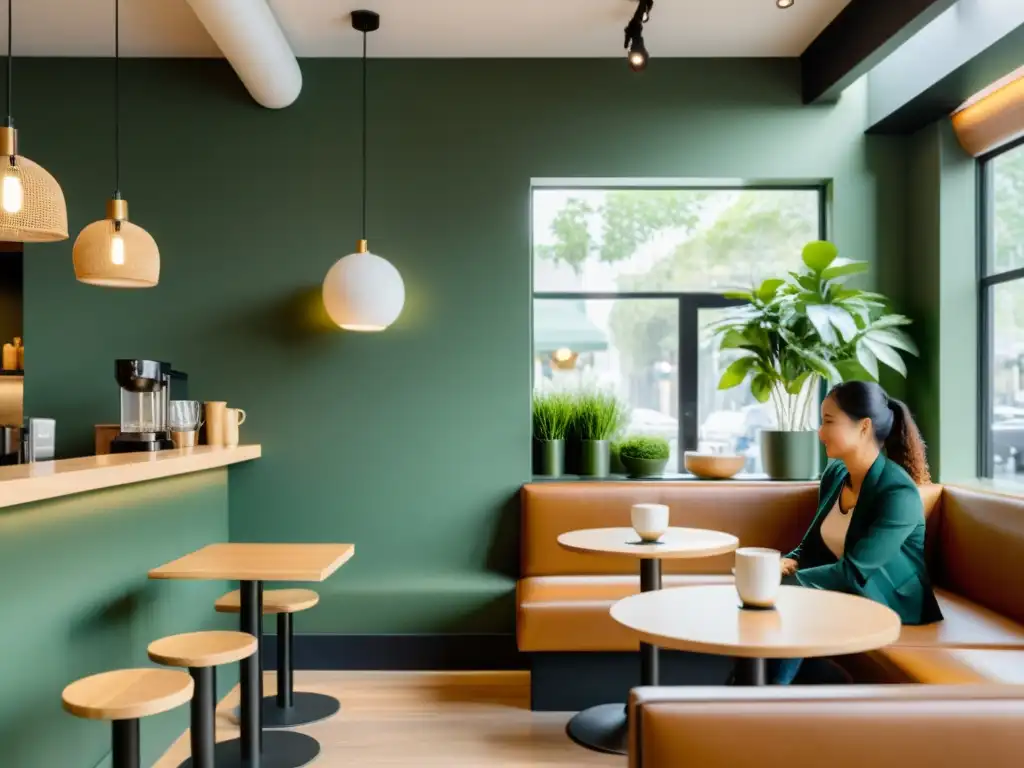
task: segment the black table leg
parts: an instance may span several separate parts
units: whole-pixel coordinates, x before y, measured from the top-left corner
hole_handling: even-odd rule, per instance
[[[736,658],[734,684],[738,686],[767,686],[767,664],[766,659],[762,658]]]
[[[241,581],[240,630],[256,637],[258,646],[255,654],[241,661],[240,686],[241,690],[240,739],[220,742],[216,745],[216,767],[221,768],[298,768],[312,762],[320,753],[320,743],[306,734],[284,731],[273,731],[264,733],[262,719],[262,606],[263,584],[259,581]]]
[[[641,642],[640,646],[641,664],[641,685],[646,686],[659,686],[659,647]],[[647,592],[662,589],[662,573],[661,560],[656,558],[641,559],[641,592]]]
[[[242,581],[240,585],[241,596],[240,615],[240,630],[256,637],[258,642],[257,652],[241,661],[241,757],[245,760],[249,760],[253,768],[259,768],[262,748],[261,696],[262,690],[262,636],[261,627],[263,586],[261,581]]]
[[[567,732],[571,739],[581,746],[603,753],[626,755],[628,750],[628,706],[620,703],[595,706],[580,712],[571,719],[567,726]],[[640,681],[643,686],[655,686],[659,684],[659,647],[645,643],[640,643]],[[662,589],[662,567],[660,558],[645,558],[640,561],[641,593]]]

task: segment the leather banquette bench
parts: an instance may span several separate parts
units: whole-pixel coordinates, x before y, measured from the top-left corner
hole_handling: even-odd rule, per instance
[[[813,518],[817,503],[816,483],[663,481],[549,482],[526,484],[521,491],[521,577],[517,586],[517,639],[519,650],[530,655],[534,709],[574,709],[620,699],[637,681],[636,638],[609,618],[612,603],[639,590],[638,566],[635,560],[567,552],[557,544],[559,533],[584,528],[628,526],[630,505],[643,502],[668,504],[672,525],[720,530],[737,535],[742,546],[772,547],[785,552],[795,546]],[[927,541],[929,565],[945,621],[929,626],[905,627],[898,643],[880,651],[839,659],[858,681],[932,683],[1024,683],[1024,499],[961,488],[932,485],[921,489],[928,524]],[[732,555],[702,559],[665,561],[664,588],[731,581]],[[727,660],[672,653],[663,656],[689,657],[677,671],[662,679],[663,684],[722,684]]]

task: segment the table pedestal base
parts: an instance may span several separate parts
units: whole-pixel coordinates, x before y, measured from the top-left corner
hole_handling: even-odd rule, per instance
[[[627,755],[628,729],[626,704],[616,703],[596,706],[580,712],[569,721],[566,730],[570,738],[579,745],[603,753],[622,755]]]
[[[293,706],[286,708],[280,707],[276,696],[267,696],[262,699],[262,720],[264,729],[277,729],[290,728],[315,723],[330,718],[340,710],[341,704],[336,698],[323,694],[302,691],[293,693]],[[240,708],[236,708],[233,713],[236,720],[240,719]]]
[[[215,765],[220,768],[297,768],[307,765],[315,760],[320,754],[320,745],[317,740],[305,734],[289,731],[266,731],[263,735],[263,750],[258,762],[243,759],[241,755],[241,742],[238,738],[217,743],[215,750]],[[178,768],[194,768],[193,759],[189,758]]]

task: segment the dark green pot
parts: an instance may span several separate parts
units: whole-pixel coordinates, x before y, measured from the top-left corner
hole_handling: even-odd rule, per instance
[[[553,477],[561,477],[564,473],[565,444],[563,440],[552,440],[546,441],[534,440],[533,444],[534,452],[534,474]]]
[[[610,473],[610,440],[582,440],[580,444],[580,463],[579,472],[580,476],[597,477],[608,477]]]
[[[620,452],[614,445],[610,445],[610,472],[614,475],[624,475],[628,472],[622,462]]]
[[[820,447],[817,431],[795,431],[762,430],[760,434],[761,458],[765,473],[773,480],[817,480],[820,473]]]
[[[626,456],[622,456],[621,461],[627,472],[629,478],[643,478],[654,477],[663,475],[669,459],[645,459]]]

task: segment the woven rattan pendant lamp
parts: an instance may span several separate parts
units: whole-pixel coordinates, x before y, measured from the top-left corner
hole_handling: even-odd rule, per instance
[[[81,231],[73,246],[73,259],[76,278],[81,282],[96,286],[120,288],[148,288],[158,284],[160,269],[160,255],[155,241],[147,231],[128,220],[128,203],[120,194],[120,81],[119,32],[119,0],[114,0],[115,52],[114,62],[115,90],[114,106],[115,190],[112,199],[107,202],[106,218],[91,223]]]
[[[323,299],[326,310],[333,321],[343,329],[364,332],[384,330],[398,318],[404,305],[405,295],[404,283],[397,269],[388,261],[368,251],[366,238],[367,178],[367,34],[380,26],[380,16],[373,11],[360,10],[352,12],[352,27],[363,34],[362,63],[362,239],[358,240],[356,252],[344,257],[334,264],[326,275],[323,286]]]
[[[60,185],[44,168],[17,153],[17,134],[12,118],[12,74],[13,70],[12,39],[12,0],[8,0],[7,108],[7,116],[4,126],[0,128],[0,159],[3,175],[0,184],[0,241],[15,242],[53,242],[68,239],[66,202]]]

